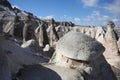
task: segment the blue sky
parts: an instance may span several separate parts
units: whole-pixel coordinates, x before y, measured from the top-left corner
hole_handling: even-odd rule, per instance
[[[71,21],[75,23],[75,24],[84,25],[106,25],[106,22],[109,20],[113,20],[115,22],[116,26],[119,26],[120,28],[120,0],[9,0],[13,7],[14,6],[15,6],[21,9],[32,13],[36,16],[40,17],[41,18],[53,18],[58,21]]]

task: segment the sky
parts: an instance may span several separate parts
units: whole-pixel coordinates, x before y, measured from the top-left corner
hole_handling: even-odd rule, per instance
[[[16,7],[24,11],[27,11],[32,13],[36,16],[40,18],[49,19],[49,18],[53,18],[57,21],[71,21],[76,24],[81,25],[87,25],[102,26],[106,26],[107,22],[107,21],[111,20],[114,21],[117,27],[120,27],[120,0],[9,0],[13,7]]]

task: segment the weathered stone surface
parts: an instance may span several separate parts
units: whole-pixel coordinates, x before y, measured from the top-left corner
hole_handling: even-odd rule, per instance
[[[100,55],[101,55],[104,50],[103,46],[95,40],[90,37],[80,33],[81,32],[70,31],[72,32],[70,32],[65,35],[57,42],[56,49],[56,53],[65,55],[65,56],[78,60],[88,60],[86,61],[92,60],[99,56]]]
[[[103,43],[105,39],[105,29],[104,31],[103,27],[96,27],[96,32],[95,39],[101,43],[103,44]]]
[[[71,30],[80,32],[89,36],[93,38],[95,38],[96,34],[96,28],[88,26],[83,26],[85,27],[81,26],[75,26],[71,28]]]
[[[52,23],[49,27],[48,25],[47,32],[47,33],[49,40],[50,47],[51,45],[52,47],[55,46],[56,43],[59,38],[55,28],[56,26],[55,27]]]
[[[69,63],[71,60],[69,59],[77,60],[79,63],[79,59],[80,60],[90,61],[89,67],[84,65],[86,67],[81,66],[80,70],[72,69],[70,67],[66,67],[66,68],[62,66],[47,64],[49,65],[44,65],[41,67],[34,67],[28,68],[30,67],[24,67],[26,68],[21,71],[23,72],[17,75],[19,75],[18,78],[28,80],[37,80],[35,79],[39,78],[38,80],[42,79],[51,80],[81,80],[107,80],[116,80],[114,75],[111,70],[110,67],[104,59],[103,55],[102,57],[102,53],[104,50],[105,49],[100,47],[102,47],[101,44],[97,43],[96,42],[93,38],[94,38],[101,42],[104,38],[104,34],[101,29],[100,32],[97,28],[98,31],[92,27],[88,26],[89,27],[73,27],[74,30],[85,34],[91,36],[92,38],[86,37],[82,38],[80,38],[84,35],[82,33],[82,36],[77,35],[75,36],[72,35],[68,36],[68,41],[66,41],[66,44],[64,43],[64,39],[62,44],[63,44],[68,45],[66,50],[66,46],[62,46],[63,49],[60,48],[60,50],[55,52],[62,54],[62,57],[64,53],[66,57],[64,57],[65,61]],[[1,77],[5,79],[4,74],[6,75],[6,78],[9,77],[8,66],[6,66],[7,63],[10,67],[10,72],[11,70],[12,74],[17,72],[19,69],[23,67],[23,65],[37,64],[42,62],[46,62],[46,59],[43,58],[43,56],[34,55],[33,53],[36,52],[34,53],[39,52],[35,49],[32,48],[37,46],[37,44],[33,42],[35,41],[31,41],[25,44],[24,48],[20,48],[22,47],[16,45],[12,42],[4,39],[0,39],[0,45],[2,46],[3,50],[7,55],[8,56],[2,56],[4,58],[0,58],[0,61],[6,61],[6,57],[7,57],[8,61],[8,62],[5,63],[5,67],[0,68],[4,70],[4,68],[6,73],[5,74],[1,69],[2,73],[0,74],[4,75]],[[23,34],[23,27],[24,25],[23,20],[24,22],[26,16],[30,15],[31,20],[30,23],[35,26],[34,27],[31,31],[36,29],[38,27],[38,23],[39,19],[34,16],[30,13],[28,12],[24,12],[18,9],[18,11],[11,11],[7,8],[3,6],[0,5],[0,31],[4,31],[6,33],[7,33],[12,30],[13,27],[15,23],[13,22],[16,15],[19,16],[20,22],[22,22],[23,23],[20,28],[21,29],[20,34]],[[48,46],[47,46],[44,48],[42,52],[41,53],[46,56],[50,56],[49,51],[50,53],[53,52],[53,49],[51,51],[51,45],[53,47],[54,47],[58,39],[59,39],[61,35],[63,36],[62,32],[65,33],[73,29],[71,28],[69,29],[68,27],[70,24],[66,22],[64,23],[63,21],[62,26],[64,27],[57,27],[58,29],[58,31],[57,33],[55,26],[49,26],[48,28],[49,22],[47,22],[46,23],[48,24],[44,24],[47,26],[43,26],[44,30],[42,29],[39,30],[43,30],[39,32],[41,33],[42,32],[46,34],[40,34],[39,36],[43,36],[38,39],[42,39],[40,41],[40,46],[46,45],[46,44],[50,44],[49,48]],[[106,59],[110,58],[109,59],[108,62],[113,63],[113,65],[116,65],[116,63],[118,68],[119,66],[119,61],[120,61],[118,56],[107,55]],[[53,25],[58,24],[60,22],[56,23],[53,19],[50,22],[53,21],[55,22]],[[59,28],[60,30],[60,36],[59,36],[58,32],[59,32]],[[20,36],[20,38],[25,38],[22,36]],[[47,28],[49,29],[47,34]],[[42,53],[44,50],[46,52]],[[42,74],[45,72],[47,74]],[[113,27],[110,28],[114,28],[114,25]],[[30,35],[32,35],[31,32]],[[46,37],[47,35],[48,37],[48,38]],[[60,55],[58,54],[57,54],[58,56]],[[43,39],[41,38],[44,37]],[[1,37],[1,33],[0,35]],[[50,48],[50,50],[47,49],[49,49]],[[80,56],[79,54],[80,52]]]
[[[119,49],[118,48],[116,35],[114,29],[113,27],[112,29],[112,25],[108,24],[108,26],[107,31],[105,35],[105,39],[104,46],[106,47],[106,51],[111,54],[116,55],[120,54],[118,52]]]
[[[55,55],[52,57],[56,58],[62,62],[66,65],[73,60],[78,61],[76,62],[81,63],[76,67],[78,68],[73,68],[69,66],[64,66],[63,64],[59,65],[56,65],[59,63],[49,64],[37,65],[33,65],[25,67],[25,68],[20,70],[17,76],[20,80],[24,79],[27,80],[35,80],[33,79],[39,80],[43,80],[41,79],[48,80],[67,80],[116,80],[116,78],[110,67],[110,66],[106,61],[102,54],[104,50],[104,48],[101,44],[90,37],[80,33],[81,32],[77,32],[71,31],[73,32],[70,32],[65,35],[57,42]],[[86,60],[86,54],[88,59],[89,58],[91,58],[91,53],[92,54],[96,56],[93,57],[95,59],[89,59],[93,61],[90,61],[87,59],[88,62],[85,66],[85,63],[80,61],[82,60]],[[77,56],[71,57],[71,54],[75,54],[76,56],[76,52],[78,54],[74,48],[74,47],[81,50],[81,53],[84,53],[84,55],[82,54],[77,55]],[[84,51],[83,46],[88,49],[92,50],[92,51],[88,53]],[[97,48],[99,44],[99,53],[97,51],[96,53],[96,46]],[[81,55],[83,58],[85,55],[85,59],[77,57]],[[75,51],[70,54],[70,52],[66,51],[68,49],[69,51],[73,51],[73,50]],[[62,50],[62,53],[59,51],[56,50],[58,49]],[[97,54],[97,57],[96,57],[97,52],[99,54],[99,57]],[[65,44],[65,43],[67,43],[67,48]],[[43,74],[44,71],[47,74]],[[94,45],[96,42],[97,46]],[[62,57],[63,57],[64,55],[64,61]],[[73,37],[74,35],[76,37]],[[76,39],[74,40],[72,38]],[[63,42],[60,41],[64,40],[63,41]],[[74,41],[72,42],[71,40],[72,40]],[[72,45],[73,44],[74,44],[76,45]],[[81,46],[76,46],[79,45]],[[33,76],[28,76],[31,75]],[[72,48],[70,47],[72,46]],[[82,50],[81,48],[82,46]],[[89,53],[90,55],[88,55]],[[81,45],[82,44],[84,45]],[[90,46],[87,46],[88,45]],[[90,48],[91,47],[93,48]],[[20,74],[22,75],[19,75]]]
[[[117,44],[120,52],[120,37],[117,42]]]
[[[12,7],[8,0],[0,0],[0,5],[2,5],[9,8],[10,9],[12,9]]]
[[[44,42],[44,38],[43,34],[46,34],[42,32],[45,32],[42,30],[44,30],[43,26],[44,28],[43,23],[42,21],[40,25],[39,23],[38,30],[39,28],[38,34],[39,40],[38,38],[39,46],[41,46],[42,47],[44,43],[42,42]],[[46,35],[46,37],[47,37],[47,36]]]
[[[32,22],[31,17],[29,14],[28,17],[27,15],[24,23],[25,24],[23,28],[23,42],[26,42],[28,40],[33,39],[34,34],[34,30]]]
[[[120,69],[120,56],[116,55],[110,54],[109,53],[105,51],[104,54],[105,57],[107,61],[110,65],[115,67],[116,68]]]
[[[41,48],[40,48],[37,42],[33,39],[29,40],[21,45],[21,47],[27,50],[32,52],[33,53],[37,53],[41,51],[43,49]]]
[[[111,22],[108,22],[107,27],[107,31],[105,35],[105,39],[103,43],[103,45],[104,45],[106,49],[104,53],[104,55],[108,63],[113,66],[120,69],[119,65],[120,67],[120,58],[119,53],[120,55],[119,50],[119,40],[117,44],[117,35],[114,29],[115,26],[113,22],[109,21]]]
[[[13,80],[11,78],[11,74],[8,62],[8,59],[5,52],[3,51],[1,47],[0,48],[0,52],[1,50],[0,55],[0,80]]]
[[[92,62],[91,61],[92,70],[90,74],[91,75],[93,75],[93,80],[117,80],[117,79],[113,71],[112,70],[110,65],[108,64],[103,55],[100,56],[95,60]],[[89,77],[90,77],[90,76],[89,75]],[[89,79],[88,78],[88,80],[89,80]]]
[[[56,27],[55,28],[60,39],[63,35],[64,35],[70,30],[69,27],[59,25]]]
[[[23,80],[85,80],[83,78],[79,73],[79,71],[72,69],[61,67],[53,65],[48,65],[50,64],[46,65],[42,65],[44,66],[38,65],[32,65],[27,67],[23,69],[21,69],[20,74],[23,74],[19,76],[18,74],[18,77],[20,80],[21,80],[25,79]],[[45,73],[47,74],[42,74]]]
[[[50,47],[48,43],[45,47],[44,49],[43,47],[43,51],[49,51],[50,49]]]
[[[35,64],[40,63],[44,62],[43,63],[47,61],[45,58],[38,56],[35,55],[29,51],[23,48],[22,48],[14,43],[15,42],[12,42],[1,37],[0,39],[0,43],[1,47],[3,50],[4,51],[7,53],[8,60],[9,66],[10,64],[10,69],[12,73],[16,73],[23,65]]]

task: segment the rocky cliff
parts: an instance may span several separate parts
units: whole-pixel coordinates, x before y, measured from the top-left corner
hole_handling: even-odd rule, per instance
[[[74,23],[65,21],[62,22],[56,21],[53,19],[41,19],[29,12],[23,11],[17,8],[16,7],[12,8],[10,3],[6,0],[0,0],[0,51],[1,49],[0,58],[0,66],[1,70],[0,75],[0,80],[12,80],[13,77],[13,79],[20,74],[15,75],[18,73],[20,69],[25,67],[26,70],[27,65],[41,64],[45,63],[47,64],[49,60],[55,56],[53,53],[56,51],[56,45],[58,40],[66,34],[71,31],[76,31],[91,37],[94,40],[96,40],[102,44],[105,48],[105,50],[103,54],[105,58],[109,64],[114,67],[116,71],[116,68],[119,74],[120,66],[120,37],[119,39],[120,30],[116,28],[114,28],[112,23],[109,23],[107,27],[101,27],[83,26],[85,27],[80,26],[76,26]],[[58,74],[54,73],[58,77],[59,77]],[[54,67],[57,69],[60,69],[58,68]],[[97,63],[96,61],[95,64]],[[50,73],[49,69],[48,70]]]

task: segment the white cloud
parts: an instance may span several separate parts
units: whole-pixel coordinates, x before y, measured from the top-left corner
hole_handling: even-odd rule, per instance
[[[113,21],[114,21],[117,27],[120,27],[120,22],[119,24],[120,20],[120,8],[119,10],[120,6],[120,0],[116,0],[111,4],[107,4],[104,8],[110,12],[114,14],[115,18],[110,19]]]
[[[93,11],[91,15],[85,17],[82,21],[84,22],[88,22],[92,24],[92,25],[96,24],[105,25],[105,24],[109,19],[110,21],[110,17],[109,16],[100,14],[100,12],[98,11]]]
[[[106,21],[110,20],[109,16],[105,15],[101,15],[99,16],[98,17],[98,21]]]
[[[120,21],[119,19],[115,18],[111,21],[117,22]]]
[[[119,10],[120,6],[120,0],[115,0],[114,3],[106,5],[104,8],[108,10],[112,13],[116,14],[116,15],[120,16],[120,8]]]
[[[114,21],[116,26],[119,27],[120,27],[120,19],[116,18],[112,19],[112,21]]]
[[[81,19],[79,18],[74,18],[74,21],[79,22],[80,22]]]
[[[64,21],[62,20],[67,21],[71,21],[76,24],[80,24],[81,20],[79,17],[72,17],[68,15],[62,15],[64,16],[60,17],[60,20]]]
[[[64,15],[64,18],[67,18],[67,15]]]
[[[74,19],[72,17],[67,15],[63,15],[63,18],[71,20],[72,19]]]
[[[73,21],[75,24],[80,24],[81,23],[81,19],[79,18],[74,18]]]
[[[99,11],[93,11],[92,16],[100,16],[100,15]]]
[[[99,0],[81,0],[85,6],[92,7],[98,6],[97,5],[97,4]]]
[[[45,19],[50,19],[54,18],[54,15],[48,15],[50,16],[46,16]]]
[[[54,15],[50,15],[43,17],[44,16],[39,16],[39,18],[44,19],[50,19],[54,18]]]
[[[12,5],[12,8],[17,7],[15,8],[20,8],[16,5]]]

